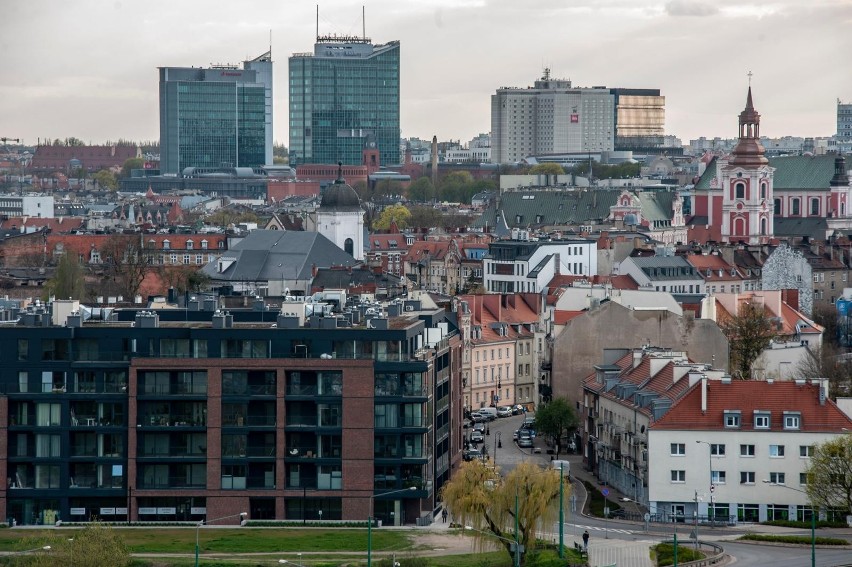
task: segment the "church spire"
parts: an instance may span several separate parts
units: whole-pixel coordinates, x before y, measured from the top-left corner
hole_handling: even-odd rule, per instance
[[[761,145],[759,132],[760,116],[754,108],[751,86],[749,84],[747,96],[746,106],[739,116],[739,141],[732,153],[731,165],[743,167],[757,167],[768,164],[768,160],[765,156],[765,148]]]

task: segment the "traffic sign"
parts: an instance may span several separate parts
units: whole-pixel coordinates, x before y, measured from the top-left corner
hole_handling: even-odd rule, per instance
[[[609,495],[609,489],[607,488],[603,488],[601,492],[605,498],[606,497]]]

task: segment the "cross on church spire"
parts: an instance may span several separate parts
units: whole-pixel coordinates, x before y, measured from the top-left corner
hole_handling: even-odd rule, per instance
[[[750,70],[747,74],[748,78],[748,82],[750,88],[751,86],[751,81],[753,74]]]

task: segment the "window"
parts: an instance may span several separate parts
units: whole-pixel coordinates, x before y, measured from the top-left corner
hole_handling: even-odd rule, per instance
[[[819,214],[820,208],[820,204],[819,200],[820,199],[814,198],[812,199],[811,200],[811,210],[810,214],[813,216],[818,216]]]
[[[191,240],[187,240],[186,244],[186,248],[187,250],[191,250],[194,248],[194,244],[193,240],[189,239]]]
[[[711,484],[726,484],[726,471],[711,471]]]
[[[773,214],[776,216],[780,216],[781,214],[781,203],[782,203],[781,199],[774,199],[774,210]]]
[[[785,473],[779,472],[770,472],[769,477],[770,483],[777,484],[785,484]]]
[[[671,470],[671,482],[676,483],[685,483],[685,470]]]
[[[755,472],[751,471],[740,471],[740,484],[755,484]]]
[[[166,239],[166,240],[163,241],[162,246],[163,244],[163,249],[166,250],[170,249],[170,241]]]
[[[761,413],[755,412],[754,419],[754,429],[768,429],[770,426],[770,413]]]
[[[724,411],[724,423],[725,427],[730,428],[740,428],[741,416],[739,411]]]
[[[57,465],[35,465],[35,488],[40,489],[53,489],[60,488],[60,467]]]
[[[800,200],[797,198],[795,198],[791,200],[791,215],[795,216],[800,215]]]
[[[784,417],[784,429],[788,429],[797,430],[800,428],[800,421],[801,415],[797,412],[785,412]]]
[[[769,445],[769,453],[770,457],[776,458],[780,458],[784,457],[785,453],[785,445]]]
[[[685,456],[685,443],[671,443],[670,447],[672,456]]]
[[[814,447],[812,446],[800,446],[800,457],[805,458],[809,458],[813,457],[814,451]]]
[[[737,183],[735,186],[735,198],[738,199],[744,199],[745,197],[745,185],[742,183]]]
[[[755,445],[751,444],[740,444],[740,457],[755,457]]]
[[[711,444],[710,449],[711,455],[719,457],[725,456],[726,452],[725,448],[725,444]]]
[[[28,353],[29,345],[27,339],[18,339],[17,344],[18,347],[17,358],[18,361],[26,361],[28,357]]]
[[[60,435],[55,435],[38,434],[35,436],[36,446],[36,457],[60,457]]]

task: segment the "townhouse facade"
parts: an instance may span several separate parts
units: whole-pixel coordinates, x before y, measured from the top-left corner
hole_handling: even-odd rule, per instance
[[[808,479],[805,472],[815,445],[834,439],[852,429],[852,420],[828,398],[827,381],[720,380],[712,381],[702,378],[660,419],[651,424],[648,435],[649,481],[649,511],[666,521],[704,522],[711,518],[729,523],[781,520],[810,521],[814,512],[806,493]],[[841,519],[837,510],[819,510],[820,518]]]

